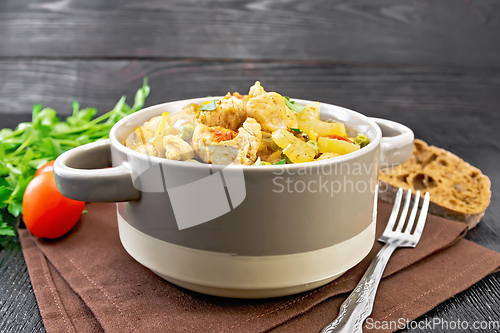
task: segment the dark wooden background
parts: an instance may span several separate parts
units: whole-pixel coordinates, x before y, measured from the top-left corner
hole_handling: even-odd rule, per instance
[[[275,90],[285,95],[338,104],[372,116],[392,119],[405,124],[414,130],[416,137],[451,151],[483,170],[492,180],[492,202],[481,223],[466,236],[471,241],[500,252],[500,134],[500,2],[496,0],[318,0],[311,1],[279,0],[240,1],[236,0],[201,1],[123,0],[56,0],[52,1],[0,0],[0,128],[11,127],[30,119],[32,105],[41,103],[57,110],[60,115],[70,115],[72,100],[79,100],[82,106],[98,107],[101,113],[112,108],[121,95],[132,97],[144,77],[148,76],[152,91],[147,101],[148,105],[180,99],[219,94],[236,90],[244,93],[255,80],[260,80],[267,90]],[[0,253],[0,332],[45,332],[19,245],[13,243]],[[437,318],[448,320],[500,320],[500,274],[494,274],[436,308],[418,320]]]

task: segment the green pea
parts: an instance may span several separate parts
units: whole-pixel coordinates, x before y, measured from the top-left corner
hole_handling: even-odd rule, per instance
[[[186,141],[191,139],[193,135],[195,128],[192,124],[186,124],[181,127],[179,135],[181,139],[182,139]]]
[[[370,142],[370,141],[367,136],[363,134],[358,134],[360,135],[357,135],[354,141],[354,143],[358,145],[362,148],[369,144]]]

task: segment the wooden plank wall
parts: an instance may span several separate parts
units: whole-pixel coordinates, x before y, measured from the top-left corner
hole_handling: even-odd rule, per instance
[[[150,0],[137,1],[125,0],[61,0],[49,1],[8,0],[0,2],[0,57],[126,57],[171,58],[182,57],[267,60],[271,59],[421,66],[458,66],[482,68],[499,68],[499,54],[500,4],[497,0],[379,0],[317,0],[311,1],[289,0],[262,0],[244,1],[234,0],[190,1],[176,0],[172,1]]]

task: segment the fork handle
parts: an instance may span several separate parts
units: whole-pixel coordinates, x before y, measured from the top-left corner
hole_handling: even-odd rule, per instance
[[[340,308],[339,313],[336,319],[322,329],[321,333],[331,333],[335,332],[348,333],[361,333],[363,324],[366,318],[372,313],[373,305],[377,289],[382,276],[383,272],[390,257],[398,245],[391,243],[386,243],[377,254],[358,284],[350,295],[342,304]]]

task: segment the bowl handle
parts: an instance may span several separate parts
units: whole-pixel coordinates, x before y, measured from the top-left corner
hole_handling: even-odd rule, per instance
[[[126,162],[116,167],[104,169],[101,169],[111,166],[111,152],[109,139],[83,145],[70,150],[64,153],[57,158],[54,164],[54,174],[57,186],[60,192],[65,196],[75,200],[91,202],[118,202],[138,199],[141,193],[133,186],[132,177],[132,172],[129,168]]]
[[[380,167],[381,169],[398,165],[407,161],[410,157],[413,151],[413,146],[414,134],[411,129],[399,123],[385,119],[375,118],[369,118],[372,120],[382,129],[382,137],[380,145]]]

